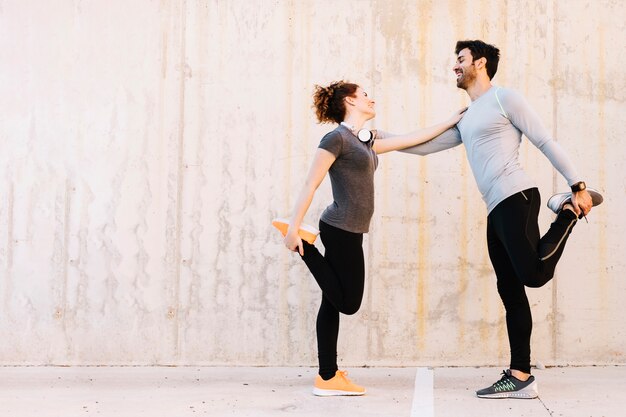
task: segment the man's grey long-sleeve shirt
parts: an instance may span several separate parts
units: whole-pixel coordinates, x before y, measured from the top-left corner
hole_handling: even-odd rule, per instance
[[[465,145],[468,159],[479,189],[490,213],[504,199],[516,193],[536,186],[533,181],[524,171],[519,162],[519,149],[522,133],[544,154],[567,181],[570,186],[579,181],[580,179],[571,161],[560,145],[553,140],[537,115],[520,94],[512,90],[493,86],[477,99],[472,102],[462,119],[457,125],[428,142],[402,150],[402,152],[425,155],[454,147],[462,143]]]

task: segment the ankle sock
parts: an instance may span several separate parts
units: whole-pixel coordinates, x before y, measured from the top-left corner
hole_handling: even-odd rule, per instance
[[[331,371],[333,372],[328,371],[326,372],[320,371],[319,374],[322,379],[326,381],[331,379],[335,376],[336,372],[337,371]]]

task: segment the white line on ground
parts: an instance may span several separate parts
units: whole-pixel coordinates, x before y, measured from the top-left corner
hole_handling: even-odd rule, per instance
[[[416,374],[413,400],[410,417],[434,417],[434,371],[429,368],[418,368]]]

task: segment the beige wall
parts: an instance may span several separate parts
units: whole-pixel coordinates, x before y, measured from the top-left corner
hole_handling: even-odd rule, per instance
[[[440,120],[469,101],[453,85],[453,43],[460,38],[482,38],[501,47],[503,59],[495,83],[522,91],[590,183],[606,194],[606,202],[576,227],[554,280],[543,288],[529,290],[534,316],[533,359],[548,364],[626,363],[626,332],[623,309],[626,288],[625,161],[625,3],[619,0],[333,1],[214,0],[210,1],[0,1],[0,335],[0,364],[174,364],[315,365],[315,317],[321,293],[301,261],[285,249],[269,220],[289,214],[320,137],[332,127],[316,125],[311,108],[312,85],[345,77],[359,83],[377,99],[378,116],[373,126],[399,133]],[[357,315],[343,318],[339,350],[343,365],[507,365],[508,351],[503,315],[485,245],[485,211],[461,147],[425,158],[397,153],[382,156],[376,179],[376,211],[365,244],[368,274],[363,307]],[[523,145],[521,158],[546,199],[553,192],[567,189],[565,182],[534,147]],[[313,224],[331,197],[327,181],[320,188],[305,220]],[[539,218],[544,231],[553,217],[545,207]]]

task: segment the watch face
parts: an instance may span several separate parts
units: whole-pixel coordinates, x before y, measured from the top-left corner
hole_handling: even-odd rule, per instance
[[[358,139],[362,142],[367,143],[372,139],[373,135],[371,131],[367,129],[363,129],[359,130],[357,135]]]

